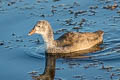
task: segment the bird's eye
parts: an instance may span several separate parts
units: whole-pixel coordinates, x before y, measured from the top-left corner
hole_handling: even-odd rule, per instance
[[[39,25],[38,27],[40,27]]]

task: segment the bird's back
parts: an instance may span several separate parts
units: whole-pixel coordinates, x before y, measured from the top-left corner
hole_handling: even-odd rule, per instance
[[[103,40],[103,34],[104,32],[100,30],[99,31],[93,32],[70,32],[66,33],[61,36],[56,40],[57,46],[58,47],[67,47],[71,46],[71,49],[73,46],[73,48],[78,50],[79,48],[80,50],[89,48],[102,42]]]

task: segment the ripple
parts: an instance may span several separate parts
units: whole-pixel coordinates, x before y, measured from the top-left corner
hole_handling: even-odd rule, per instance
[[[91,57],[93,57],[89,60],[93,59],[92,60],[96,59],[94,60],[102,60],[100,61],[105,60],[103,61],[107,60],[105,61],[110,60],[116,60],[120,59],[120,39],[112,39],[114,40],[110,40],[106,42],[105,42],[100,46],[104,47],[102,50],[94,52],[95,53],[86,54]],[[27,55],[32,57],[39,58],[45,58],[45,45],[43,44],[39,44],[41,45],[36,45],[33,47],[26,47],[25,52]],[[84,60],[86,60],[85,58]]]
[[[101,45],[106,47],[102,50],[90,55],[91,57],[92,55],[92,59],[103,60],[116,60],[120,59],[120,39],[114,39],[116,40],[111,40],[104,43],[102,44],[104,45]]]
[[[32,57],[39,58],[44,58],[45,56],[45,45],[43,44],[39,44],[41,45],[37,45],[33,47],[26,47],[26,49],[24,51],[27,55]]]

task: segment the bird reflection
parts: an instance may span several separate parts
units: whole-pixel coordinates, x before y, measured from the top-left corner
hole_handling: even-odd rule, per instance
[[[85,54],[92,53],[93,53],[102,49],[104,49],[99,46],[96,46],[91,48],[90,49],[78,51],[73,53],[69,53],[65,54],[64,52],[64,54],[60,53],[61,54],[57,54],[53,53],[55,54],[47,53],[46,54],[46,62],[45,69],[42,75],[41,73],[38,77],[38,74],[37,76],[33,76],[31,77],[35,80],[54,80],[55,72],[56,59],[63,58],[75,58],[73,59],[80,58],[92,58],[89,56],[85,56]]]

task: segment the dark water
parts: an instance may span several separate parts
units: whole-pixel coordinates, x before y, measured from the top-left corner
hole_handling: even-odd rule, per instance
[[[120,78],[120,62],[119,64],[120,58],[120,36],[119,38],[120,32],[120,5],[119,7],[120,1],[118,0],[68,0],[32,0],[28,0],[30,1],[22,0],[0,0],[0,80],[32,80],[33,73],[31,76],[30,72],[34,72],[35,71],[37,72],[35,76],[39,74],[44,74],[39,77],[44,78],[45,78],[47,73],[48,73],[49,77],[53,78],[56,80],[119,80]],[[50,55],[45,56],[43,39],[39,35],[27,36],[27,35],[29,31],[35,24],[38,20],[48,20],[51,24],[55,34],[55,39],[57,38],[64,33],[68,31],[79,31],[84,32],[88,31],[90,32],[98,30],[102,30],[105,32],[104,37],[104,41],[102,45],[101,46],[103,49],[99,51],[93,52],[87,53],[89,54],[84,55],[84,57],[90,56],[91,58],[74,57],[70,58],[64,58],[53,56],[48,56]],[[113,10],[112,8],[116,3],[117,5]],[[79,27],[79,30],[73,28]],[[52,71],[52,73],[49,72]]]

